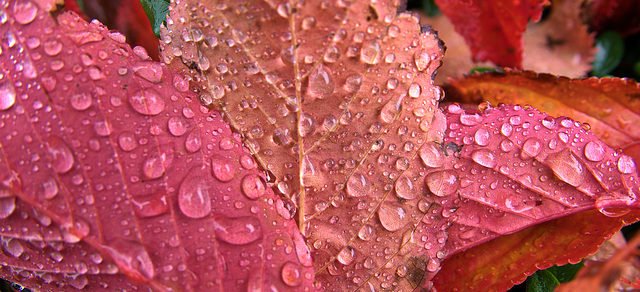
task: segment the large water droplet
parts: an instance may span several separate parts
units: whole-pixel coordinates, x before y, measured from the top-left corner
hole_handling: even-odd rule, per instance
[[[15,200],[16,199],[13,195],[9,197],[4,197],[0,198],[0,219],[5,219],[9,217],[14,211],[16,207]]]
[[[312,70],[309,76],[309,81],[307,90],[307,94],[311,97],[315,98],[322,99],[330,97],[334,90],[335,86],[332,74],[328,68],[321,64],[319,64],[316,68]]]
[[[165,106],[165,102],[161,95],[153,88],[146,88],[140,90],[133,94],[129,98],[129,102],[133,109],[139,113],[145,115],[156,115],[162,112]]]
[[[508,123],[504,123],[501,127],[501,134],[505,136],[505,137],[509,137],[512,133],[513,131],[513,127],[512,125]]]
[[[626,155],[623,155],[618,159],[617,164],[617,168],[621,173],[626,174],[634,173],[636,170],[636,165],[634,161],[631,157]]]
[[[258,218],[253,216],[247,216],[232,218],[227,217],[223,215],[216,215],[213,221],[213,225],[217,239],[230,244],[239,245],[243,245],[251,243],[261,238],[263,234],[261,224]]]
[[[432,58],[430,54],[425,50],[421,50],[423,51],[416,52],[414,55],[414,59],[416,67],[419,71],[423,71],[429,66],[432,61]]]
[[[130,151],[134,150],[137,146],[137,142],[135,141],[135,137],[133,133],[129,132],[124,132],[119,135],[118,139],[118,143],[120,147],[123,151]]]
[[[228,163],[222,158],[212,158],[211,163],[214,177],[223,182],[227,182],[232,180],[236,173],[234,166]]]
[[[0,110],[6,110],[12,107],[15,102],[16,98],[16,92],[14,87],[9,81],[5,81],[0,83]]]
[[[427,142],[419,151],[419,155],[423,162],[426,166],[434,168],[442,166],[444,163],[444,154],[441,146],[434,142]]]
[[[551,169],[558,178],[567,183],[575,187],[579,186],[584,182],[585,178],[584,167],[571,152],[569,149],[565,149],[557,153],[551,154],[547,157],[545,162]]]
[[[336,258],[340,263],[344,265],[348,265],[352,263],[355,258],[355,251],[352,247],[348,246],[347,246],[340,251],[336,257]]]
[[[86,276],[87,275],[80,274],[75,274],[71,275],[66,275],[65,280],[70,286],[78,290],[83,290],[88,283],[88,280]]]
[[[358,237],[362,240],[367,241],[369,241],[374,238],[376,233],[374,228],[370,225],[369,224],[365,224],[359,231],[358,233]]]
[[[585,157],[589,160],[594,162],[598,162],[604,159],[605,155],[605,150],[603,146],[597,141],[590,141],[585,145],[584,152]]]
[[[262,178],[257,175],[253,174],[247,174],[242,180],[241,186],[243,193],[247,198],[255,200],[262,196],[266,191],[266,187],[265,183]]]
[[[620,217],[625,215],[631,211],[625,200],[615,199],[605,197],[601,197],[596,200],[595,205],[599,211],[606,216],[611,217]]]
[[[3,250],[10,255],[17,258],[18,257],[24,252],[24,248],[20,242],[16,239],[12,238],[3,237],[1,238]]]
[[[168,128],[170,133],[175,136],[181,136],[186,132],[187,128],[187,127],[183,118],[178,117],[171,117],[168,121]]]
[[[355,173],[347,180],[346,190],[348,195],[354,197],[360,197],[368,195],[368,194],[371,189],[371,184],[366,177],[366,176],[360,173]]]
[[[207,216],[212,210],[210,195],[210,188],[205,177],[196,174],[194,175],[190,175],[186,177],[180,186],[178,196],[178,203],[181,210],[187,217],[194,218],[201,218]]]
[[[152,155],[147,159],[145,161],[143,165],[143,172],[146,177],[150,179],[154,179],[159,178],[164,174],[169,167],[173,161],[173,152],[164,152],[160,154]]]
[[[51,165],[57,173],[65,173],[69,171],[72,167],[74,163],[74,157],[69,147],[60,139],[55,138],[49,141],[48,153],[50,154],[51,160]]]
[[[71,107],[72,107],[77,110],[82,111],[87,109],[91,106],[92,100],[92,98],[90,94],[83,92],[82,93],[74,94],[69,99]]]
[[[14,6],[14,19],[19,23],[24,25],[29,23],[33,21],[37,14],[37,6],[33,2],[29,1],[17,1]]]
[[[157,216],[163,214],[167,212],[169,208],[168,203],[167,196],[162,194],[155,194],[157,195],[139,196],[133,197],[131,200],[133,208],[137,214],[141,217],[152,217]]]
[[[405,199],[413,199],[418,196],[417,195],[417,191],[412,180],[408,177],[404,175],[397,179],[397,180],[395,184],[395,190],[398,197]]]
[[[191,153],[193,153],[199,150],[200,150],[201,146],[200,132],[196,129],[196,130],[192,131],[187,137],[185,141],[185,148]]]
[[[472,151],[471,157],[473,161],[474,161],[480,165],[489,168],[493,168],[495,167],[497,163],[494,155],[490,150],[486,149],[480,149],[473,152]]]
[[[387,230],[392,232],[400,229],[407,224],[406,216],[407,217],[406,211],[399,205],[388,203],[383,203],[378,210],[378,216],[381,223],[383,227]]]
[[[489,131],[485,128],[484,127],[477,130],[474,136],[475,143],[481,146],[487,146],[490,140],[490,136]]]
[[[446,170],[444,171],[440,171],[428,174],[425,178],[425,181],[430,191],[437,196],[447,196],[453,193],[458,190],[459,186],[459,182],[455,173],[451,171]]]
[[[360,60],[368,64],[377,64],[382,60],[383,54],[380,44],[375,40],[373,40],[364,44],[363,44],[362,48],[360,52]]]
[[[131,241],[120,239],[109,241],[109,245],[103,245],[102,248],[110,257],[124,274],[135,281],[142,283],[147,282],[155,276],[154,266],[150,256],[142,244],[138,242]]]
[[[296,287],[301,285],[303,280],[303,272],[301,266],[296,263],[288,261],[283,266],[281,270],[281,277],[283,282],[287,285],[292,287]]]
[[[394,98],[393,98],[386,103],[383,107],[380,112],[380,117],[383,122],[388,123],[392,123],[396,118],[399,114],[402,108],[402,102],[405,95],[404,94]]]
[[[62,45],[58,40],[54,39],[50,40],[43,43],[43,47],[45,54],[49,55],[50,56],[55,56],[60,53],[62,49]]]
[[[347,77],[344,85],[344,89],[348,92],[353,93],[359,90],[362,84],[362,75],[358,74],[354,74]]]
[[[139,76],[150,82],[155,83],[159,83],[162,78],[163,72],[161,64],[156,62],[150,61],[146,61],[142,62],[138,62],[134,64],[132,68],[134,73]]]
[[[542,148],[542,144],[540,142],[537,138],[530,138],[523,143],[521,157],[524,159],[531,157],[536,157],[540,152]]]

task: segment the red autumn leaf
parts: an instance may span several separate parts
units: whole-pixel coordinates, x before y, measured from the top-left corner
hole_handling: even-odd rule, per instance
[[[123,34],[108,31],[96,22],[88,24],[73,14],[62,13],[55,20],[30,1],[16,1],[0,11],[8,20],[1,26],[2,44],[2,79],[0,83],[1,125],[0,177],[3,278],[40,290],[85,289],[95,291],[134,290],[174,291],[253,290],[262,287],[312,289],[313,276],[310,254],[294,222],[277,214],[282,202],[266,187],[264,175],[256,169],[256,163],[242,147],[239,139],[222,120],[220,114],[200,106],[183,75],[174,74],[163,65],[150,60],[143,49],[126,46]]]
[[[131,289],[176,290],[278,290],[429,289],[444,260],[473,246],[555,218],[597,208],[611,216],[636,205],[637,181],[633,160],[619,155],[566,118],[552,119],[533,110],[507,107],[486,110],[483,114],[467,113],[452,105],[445,115],[436,107],[442,93],[431,78],[442,57],[442,47],[432,31],[418,26],[418,19],[387,2],[287,4],[283,3],[175,4],[163,38],[163,59],[172,69],[149,60],[142,48],[129,49],[120,33],[110,33],[96,22],[90,24],[64,12],[55,21],[26,0],[1,5],[7,20],[2,26],[2,133],[1,148],[3,218],[3,276],[35,288],[54,289],[62,285],[97,290]],[[571,256],[581,257],[603,239],[601,234]],[[513,273],[529,273],[537,263],[529,260]],[[260,166],[239,145],[241,136]],[[222,115],[199,105],[198,101],[221,109]],[[268,178],[259,174],[260,167],[268,171]]]
[[[640,20],[637,16],[640,12],[640,1],[634,0],[596,0],[585,3],[586,16],[589,20],[594,31],[601,32],[608,30],[615,30],[625,37],[636,33],[640,31]]]
[[[464,37],[471,50],[474,62],[491,61],[499,66],[521,68],[522,62],[523,34],[529,21],[538,21],[542,14],[542,10],[547,1],[541,0],[513,1],[509,0],[491,1],[474,1],[436,0],[436,4],[455,26],[457,32]]]

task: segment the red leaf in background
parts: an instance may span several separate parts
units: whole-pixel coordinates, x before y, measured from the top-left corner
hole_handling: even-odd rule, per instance
[[[636,0],[595,0],[586,2],[586,16],[590,21],[591,27],[594,31],[601,32],[608,30],[614,30],[620,33],[623,37],[631,35],[640,31],[640,18],[637,17],[640,15],[640,1]]]
[[[474,61],[491,61],[499,66],[520,68],[522,64],[523,33],[529,20],[538,21],[542,14],[543,6],[549,2],[545,0],[535,0],[517,1],[509,0],[487,1],[476,0],[468,1],[446,0],[436,0],[436,3],[441,10],[451,21],[459,34],[463,36],[471,49]]]
[[[0,5],[1,24],[0,138],[0,228],[2,232],[2,277],[34,289],[49,291],[84,289],[92,291],[140,290],[169,291],[214,291],[276,289],[314,290],[310,254],[293,220],[284,219],[276,210],[281,202],[266,185],[265,178],[250,155],[242,147],[238,135],[232,133],[219,114],[200,106],[183,75],[175,75],[163,65],[150,60],[143,48],[129,48],[122,34],[109,31],[97,22],[87,23],[72,13],[62,13],[55,20],[31,1],[14,1]]]

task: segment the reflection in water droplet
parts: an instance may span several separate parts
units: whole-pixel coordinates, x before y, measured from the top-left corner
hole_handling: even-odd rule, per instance
[[[474,151],[471,155],[472,160],[482,166],[489,168],[493,168],[495,167],[497,163],[494,155],[490,150],[486,149],[481,149]]]
[[[206,179],[202,176],[197,174],[198,171],[195,171],[196,174],[193,174],[186,177],[180,186],[178,196],[178,202],[180,209],[187,217],[194,218],[201,218],[207,216],[211,211],[211,201],[209,191],[210,188]]]
[[[6,110],[12,107],[15,102],[16,98],[16,92],[14,87],[9,81],[5,81],[0,83],[0,110]]]
[[[291,287],[296,287],[301,285],[303,280],[302,269],[299,264],[289,261],[287,261],[283,266],[281,272],[281,278],[285,284]]]
[[[425,178],[425,181],[430,191],[437,196],[447,196],[457,191],[459,187],[459,182],[454,172],[446,170],[444,171],[440,171],[428,174]]]
[[[582,165],[572,153],[569,149],[565,149],[557,153],[550,154],[547,158],[545,162],[558,178],[567,183],[575,187],[579,186],[583,183],[586,178],[584,171],[584,167]]]
[[[407,221],[406,219],[407,215],[405,210],[399,205],[388,203],[383,203],[378,210],[378,215],[380,222],[385,229],[392,232],[400,229],[406,225]]]
[[[160,94],[155,89],[151,88],[145,88],[147,89],[142,89],[136,92],[129,97],[129,102],[133,109],[139,113],[145,115],[156,115],[160,113],[164,110],[165,104],[164,100]]]
[[[360,60],[368,64],[377,64],[382,60],[383,54],[380,44],[375,40],[366,43],[362,45],[362,48],[360,54]]]
[[[70,171],[74,163],[74,157],[71,151],[67,145],[60,139],[54,138],[49,143],[48,152],[51,158],[51,165],[56,172],[61,174]]]
[[[253,242],[263,237],[261,224],[258,218],[253,216],[247,216],[232,218],[222,215],[215,215],[213,222],[213,226],[215,230],[216,238],[227,243],[237,245],[245,245]]]
[[[266,186],[262,178],[257,175],[253,174],[247,174],[242,180],[241,186],[242,190],[246,197],[253,200],[257,199],[263,195],[266,191]]]
[[[313,98],[324,99],[330,97],[334,90],[335,85],[331,71],[328,68],[321,64],[320,64],[310,72],[307,91],[308,96]]]
[[[360,197],[368,195],[368,194],[371,189],[371,185],[367,178],[363,174],[359,173],[355,173],[348,179],[346,187],[347,195],[354,197]]]

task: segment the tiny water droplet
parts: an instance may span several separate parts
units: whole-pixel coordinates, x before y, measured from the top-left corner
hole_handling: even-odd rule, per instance
[[[156,115],[162,112],[165,106],[165,102],[159,92],[152,88],[146,88],[138,91],[131,95],[128,100],[133,109],[137,112],[144,115]]]
[[[16,198],[13,196],[9,197],[6,197],[0,198],[0,219],[5,219],[9,217],[14,211],[16,207],[15,200]]]
[[[140,62],[135,63],[132,67],[133,72],[137,75],[150,82],[155,83],[159,83],[162,79],[163,72],[161,64],[156,62],[150,61],[146,61]]]
[[[155,276],[154,265],[149,254],[141,243],[137,242],[120,239],[110,241],[108,245],[100,246],[116,264],[120,271],[121,271],[127,276],[137,282],[147,282]]]
[[[58,40],[54,39],[50,40],[43,43],[43,47],[45,54],[49,55],[50,56],[54,56],[58,55],[61,51],[62,49],[62,45]]]
[[[472,126],[476,125],[482,122],[483,120],[482,116],[476,113],[471,114],[465,113],[464,112],[460,114],[460,121],[463,125]]]
[[[501,127],[501,134],[505,136],[505,137],[509,137],[512,133],[513,132],[513,128],[511,124],[507,123],[504,123]]]
[[[253,216],[247,216],[232,218],[222,215],[215,215],[213,222],[213,226],[215,230],[216,238],[224,242],[235,245],[245,245],[253,242],[263,237],[261,224],[258,218]]]
[[[196,129],[191,132],[187,137],[185,141],[185,148],[191,153],[193,153],[201,149],[201,142],[199,130]]]
[[[2,246],[5,252],[6,252],[10,255],[17,258],[18,257],[24,252],[24,248],[18,239],[3,237],[1,238],[2,244]]]
[[[362,84],[362,75],[358,74],[354,74],[347,77],[344,85],[344,89],[348,92],[353,93],[359,90]]]
[[[416,98],[420,96],[421,92],[421,87],[420,85],[416,83],[412,83],[409,88],[409,89],[408,93],[410,97]]]
[[[369,241],[374,238],[376,234],[375,230],[371,225],[367,224],[366,224],[359,230],[358,235],[358,236],[361,240],[365,241]]]

